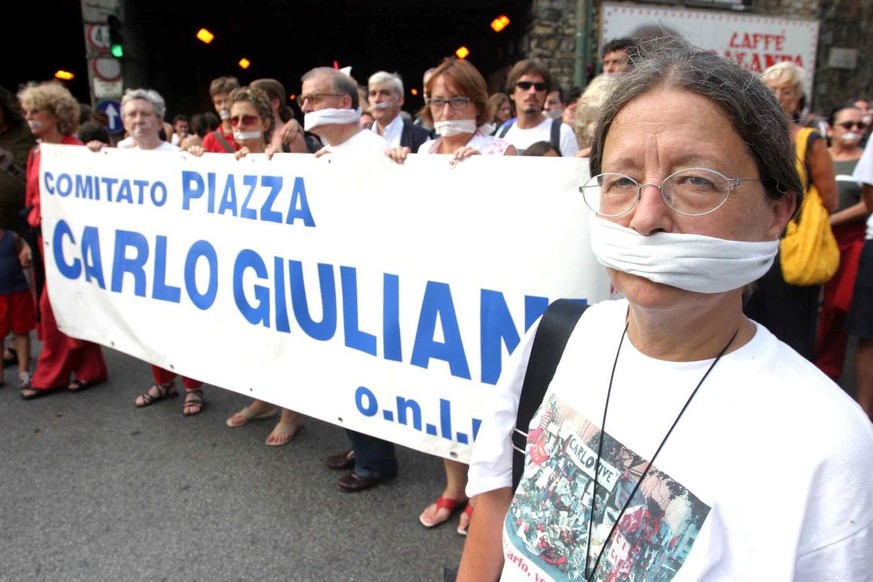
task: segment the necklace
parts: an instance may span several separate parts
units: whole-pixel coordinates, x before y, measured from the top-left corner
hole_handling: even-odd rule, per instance
[[[617,516],[589,572],[588,565],[590,554],[593,521],[597,496],[597,486],[603,446],[603,436],[606,430],[606,424],[608,409],[614,377],[622,346],[630,324],[626,322],[616,353],[610,377],[606,398],[598,443],[597,458],[594,470],[594,480],[588,524],[588,537],[586,550],[584,580],[590,581],[599,567],[603,555],[620,521],[647,475],[655,460],[686,410],[705,380],[733,342],[739,332],[739,328],[734,332],[730,339],[714,360],[691,393],[658,446]]]

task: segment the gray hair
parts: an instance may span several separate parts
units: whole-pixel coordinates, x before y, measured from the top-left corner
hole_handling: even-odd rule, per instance
[[[699,95],[717,104],[727,116],[755,162],[765,190],[770,198],[776,199],[789,193],[796,197],[796,208],[799,208],[804,190],[795,165],[796,157],[786,116],[773,94],[757,76],[722,57],[695,46],[677,37],[665,37],[641,43],[633,70],[618,78],[602,111],[595,134],[590,157],[590,174],[601,174],[603,148],[612,123],[617,115],[631,100],[656,89],[672,88]]]
[[[340,95],[348,95],[351,99],[352,104],[351,109],[358,109],[360,101],[358,91],[358,85],[355,79],[349,75],[337,69],[330,67],[316,67],[304,74],[301,79],[302,83],[314,77],[321,76],[327,76],[331,84],[331,90]]]
[[[404,95],[404,90],[403,83],[400,77],[397,73],[391,73],[384,71],[378,71],[369,77],[368,82],[368,88],[371,88],[376,85],[388,85],[394,94],[401,97]]]
[[[152,89],[137,88],[139,89],[127,89],[124,94],[121,101],[121,108],[123,113],[126,103],[135,100],[144,100],[148,101],[153,105],[156,115],[159,119],[163,120],[166,110],[166,106],[164,98],[156,91]]]

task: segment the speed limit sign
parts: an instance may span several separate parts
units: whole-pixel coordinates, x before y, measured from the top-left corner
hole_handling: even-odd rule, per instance
[[[87,34],[88,41],[91,46],[98,49],[108,50],[111,44],[108,25],[100,24],[89,25]]]

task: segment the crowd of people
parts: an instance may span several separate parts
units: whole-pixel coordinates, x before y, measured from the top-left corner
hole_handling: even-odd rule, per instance
[[[406,90],[399,74],[379,70],[363,86],[345,71],[319,66],[303,75],[297,102],[304,118],[296,120],[281,82],[266,77],[243,86],[231,75],[214,79],[208,89],[215,110],[165,119],[167,104],[153,88],[128,88],[120,102],[125,135],[117,144],[97,117],[57,81],[33,82],[13,93],[0,87],[0,337],[4,337],[4,367],[16,365],[21,399],[31,400],[64,390],[80,392],[110,379],[101,345],[64,335],[56,323],[45,278],[40,227],[40,143],[179,152],[271,156],[277,152],[340,156],[387,156],[400,165],[413,155],[451,155],[458,163],[474,155],[579,157],[588,158],[592,177],[579,191],[593,212],[591,248],[625,299],[596,306],[584,315],[528,436],[527,464],[521,484],[511,487],[511,432],[536,327],[530,330],[500,382],[492,415],[483,422],[470,465],[445,458],[445,486],[418,517],[426,528],[441,525],[460,512],[457,532],[469,536],[459,574],[460,579],[527,579],[526,562],[553,577],[603,579],[655,564],[738,578],[793,571],[796,577],[853,579],[873,558],[858,554],[873,545],[873,492],[865,492],[873,465],[873,223],[873,152],[869,101],[841,102],[811,131],[801,104],[804,71],[792,63],[778,63],[758,78],[718,57],[675,39],[642,42],[617,38],[602,50],[603,72],[584,88],[560,88],[542,60],[522,59],[509,70],[504,90],[490,93],[484,76],[467,60],[448,59],[427,70],[422,78],[425,106],[415,115],[404,110]],[[820,194],[840,249],[840,270],[825,285],[799,286],[784,281],[778,240],[811,186]],[[326,458],[326,466],[344,472],[337,486],[347,492],[363,491],[393,478],[399,469],[393,442],[349,429],[349,447]],[[154,383],[133,400],[138,408],[178,395],[176,381],[183,386],[182,414],[194,417],[206,407],[202,382],[150,364]],[[303,426],[302,414],[255,399],[225,421],[231,429],[279,415],[264,444],[288,445]],[[857,337],[855,405],[834,384],[842,375],[851,335]],[[759,524],[765,512],[792,531],[775,542]],[[569,446],[593,454],[594,468],[569,455]],[[782,455],[755,455],[763,437]],[[35,331],[42,345],[32,365],[31,334]],[[737,555],[720,560],[720,545]]]

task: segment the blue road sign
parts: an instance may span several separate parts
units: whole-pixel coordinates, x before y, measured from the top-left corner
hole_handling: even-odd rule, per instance
[[[96,109],[106,114],[107,118],[107,128],[110,133],[117,133],[123,131],[123,126],[121,118],[121,109],[120,102],[115,100],[104,100],[97,103]]]

